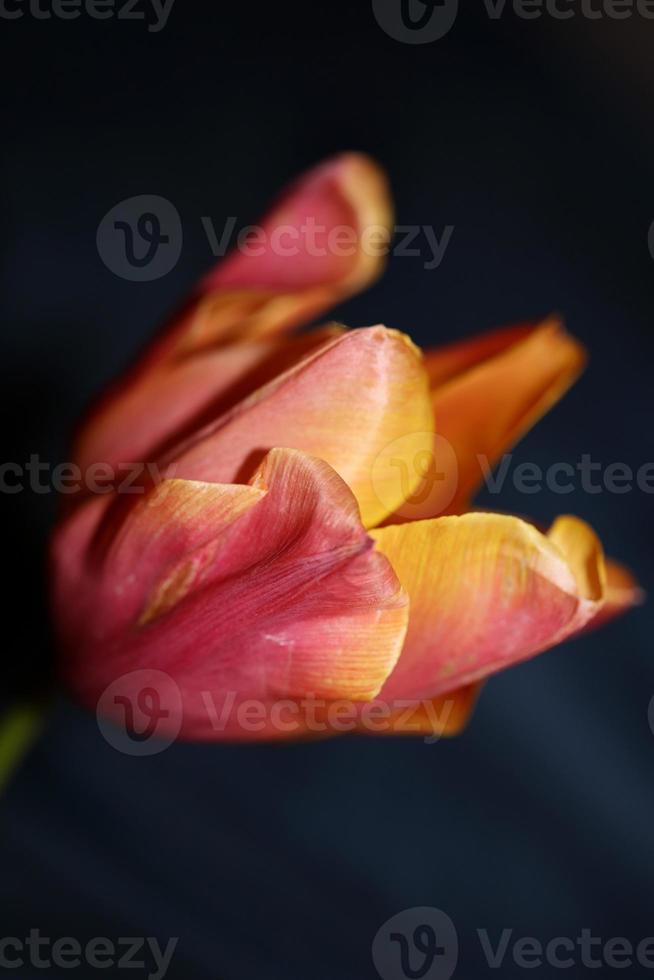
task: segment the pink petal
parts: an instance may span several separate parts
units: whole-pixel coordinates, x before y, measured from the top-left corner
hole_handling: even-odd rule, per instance
[[[85,469],[91,462],[126,462],[144,454],[171,431],[163,428],[184,423],[236,379],[231,354],[198,368],[188,365],[189,359],[235,341],[269,338],[309,321],[350,294],[363,288],[380,273],[384,260],[383,251],[369,241],[368,232],[375,226],[390,233],[391,209],[385,176],[369,158],[350,152],[323,163],[295,182],[262,224],[266,243],[261,256],[235,251],[202,279],[183,309],[175,315],[159,337],[152,342],[133,368],[100,399],[77,434],[73,458]],[[154,389],[159,404],[170,381],[175,406],[159,423],[143,410]],[[287,239],[275,242],[275,234],[283,229],[295,231],[294,254],[279,254],[288,251]],[[340,228],[349,229],[353,244],[345,247],[330,237]],[[243,354],[242,372],[252,367],[251,351]],[[201,377],[196,391],[187,381],[199,372]],[[306,223],[322,232],[310,239]],[[180,369],[182,375],[171,379],[170,372]]]
[[[404,639],[408,615],[407,600],[388,561],[375,551],[360,522],[356,501],[345,484],[326,463],[289,450],[272,450],[248,487],[218,487],[179,481],[160,485],[119,521],[109,506],[98,534],[96,520],[101,501],[92,501],[64,523],[55,540],[55,608],[67,655],[67,677],[82,701],[94,707],[108,685],[137,670],[160,671],[173,680],[181,694],[183,713],[169,720],[188,738],[248,737],[233,713],[226,727],[217,730],[209,702],[218,714],[233,696],[236,706],[251,697],[269,705],[278,698],[346,698],[361,702],[375,696],[398,659]]]
[[[327,343],[225,415],[173,450],[161,463],[175,468],[176,477],[224,483],[247,479],[262,456],[272,447],[281,446],[298,449],[327,461],[349,485],[358,501],[365,526],[373,526],[395,510],[423,477],[413,466],[414,458],[430,449],[433,437],[433,418],[427,378],[420,354],[405,335],[380,327],[352,331]],[[406,488],[397,477],[397,463],[406,460],[409,484]]]

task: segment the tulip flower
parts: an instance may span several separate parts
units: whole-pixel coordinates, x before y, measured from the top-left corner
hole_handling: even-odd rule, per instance
[[[135,365],[94,407],[76,434],[72,458],[82,469],[116,473],[124,464],[149,463],[128,494],[108,479],[101,492],[80,494],[53,534],[53,606],[66,682],[83,703],[139,728],[135,714],[155,705],[163,731],[198,740],[284,738],[348,730],[453,734],[465,723],[484,678],[550,648],[638,602],[639,591],[629,571],[605,559],[597,536],[581,519],[563,515],[545,533],[521,518],[470,509],[480,479],[479,454],[492,465],[567,389],[583,368],[584,351],[555,318],[499,330],[423,354],[404,333],[381,326],[351,330],[331,324],[303,334],[293,331],[372,281],[379,273],[390,234],[391,208],[384,174],[366,157],[349,153],[320,165],[291,187],[264,221],[257,255],[237,250],[209,274]],[[244,724],[243,705],[257,724]],[[350,710],[348,726],[336,724]]]

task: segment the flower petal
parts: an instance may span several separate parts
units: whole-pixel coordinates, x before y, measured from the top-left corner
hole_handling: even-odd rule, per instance
[[[594,629],[619,616],[630,609],[641,604],[645,601],[646,595],[629,569],[619,563],[612,560],[606,560],[606,591],[604,603],[596,614],[588,623],[585,629],[589,630]]]
[[[253,391],[287,369],[328,340],[341,334],[345,328],[333,325],[289,339],[244,342],[224,346],[173,362],[164,370],[155,370],[145,375],[140,383],[126,387],[107,409],[96,414],[92,425],[82,430],[74,448],[74,460],[85,471],[96,462],[107,464],[116,472],[120,466],[130,462],[143,463],[157,459],[168,445],[226,411]]]
[[[576,632],[594,617],[605,601],[606,591],[606,569],[603,550],[600,541],[590,527],[579,519],[569,515],[565,515],[557,518],[547,533],[548,540],[557,547],[566,560],[575,578],[579,602],[574,620],[566,626],[567,633]]]
[[[440,697],[432,699],[420,699],[402,706],[390,702],[391,712],[388,728],[383,730],[390,734],[421,735],[429,739],[445,736],[454,736],[460,734],[465,727],[474,709],[480,690],[483,685],[479,683],[470,685],[451,691]],[[359,731],[369,731],[370,727],[365,722],[365,708]],[[384,699],[380,698],[380,703],[385,705]]]
[[[204,549],[209,546],[265,494],[261,489],[246,485],[221,485],[173,479],[165,479],[137,498],[115,494],[92,498],[61,522],[53,536],[52,548],[55,601],[67,633],[67,645],[74,647],[77,635],[92,630],[96,642],[102,643],[117,630],[128,627],[136,620],[147,621],[182,598],[182,592],[190,591],[195,573],[199,573]],[[180,573],[180,567],[186,567],[186,575]]]
[[[441,513],[457,514],[466,510],[486,467],[490,469],[504,452],[522,436],[561,396],[582,370],[586,356],[578,342],[569,336],[556,318],[550,318],[537,326],[521,325],[493,332],[426,354],[425,363],[432,385],[437,435],[444,446],[451,445],[447,453],[437,444],[435,454],[441,493],[417,494],[410,515],[404,507],[400,516],[416,520],[437,516]]]
[[[174,719],[184,736],[202,738],[247,737],[235,709],[247,699],[257,699],[264,708],[280,697],[294,699],[309,695],[365,701],[375,696],[398,659],[407,629],[408,601],[388,561],[376,551],[361,525],[356,502],[347,486],[326,463],[289,449],[270,451],[249,487],[213,487],[176,481],[168,488],[165,481],[131,512],[106,544],[95,533],[93,546],[80,549],[69,529],[82,519],[76,513],[54,542],[60,565],[55,605],[68,653],[68,677],[81,699],[94,706],[108,685],[136,670],[161,671],[171,677],[182,695],[183,717]],[[215,716],[231,703],[233,710],[222,728],[215,729]],[[133,554],[144,548],[146,573],[138,573]],[[113,604],[114,615],[94,616],[92,610]],[[129,579],[129,568],[140,578],[134,589]],[[161,576],[155,582],[151,573],[159,566]],[[216,712],[208,713],[208,699]]]
[[[370,228],[380,228],[389,240],[392,210],[385,173],[370,159],[359,153],[345,153],[322,163],[294,182],[261,224],[263,239],[256,255],[236,249],[202,279],[187,306],[158,341],[150,346],[147,359],[175,357],[230,340],[274,335],[309,320],[347,296],[364,288],[381,273],[387,248],[375,247],[370,239]],[[349,244],[338,244],[338,231],[349,230]]]
[[[527,338],[540,324],[526,322],[491,330],[425,351],[425,363],[433,390],[460,376],[470,369],[480,366],[492,358],[505,352]]]
[[[289,289],[293,290],[327,284],[336,285],[339,290],[358,291],[377,276],[388,245],[393,217],[387,177],[372,159],[361,153],[347,152],[323,162],[292,183],[262,222],[262,230],[266,245],[260,255],[249,255],[236,250],[219,266],[206,277],[203,283],[206,293],[218,287]],[[379,231],[379,241],[372,234],[372,228]]]
[[[434,699],[397,698],[390,700],[380,696],[364,703],[345,699],[324,701],[304,699],[293,705],[295,735],[301,737],[313,733],[332,736],[353,732],[360,734],[406,735],[423,736],[429,742],[435,741],[442,736],[452,736],[460,733],[465,726],[477,700],[481,684],[473,684]]]
[[[504,515],[472,513],[459,517],[449,517],[381,528],[371,532],[379,550],[389,559],[411,599],[410,628],[402,657],[382,692],[381,698],[405,697],[430,698],[471,683],[544,650],[580,629],[597,611],[603,602],[604,574],[601,547],[590,528],[575,518],[560,518],[547,537],[522,520]]]
[[[320,349],[235,407],[232,411],[175,449],[162,463],[175,467],[175,474],[183,478],[225,483],[247,479],[259,459],[273,446],[296,448],[327,461],[349,485],[359,503],[364,524],[372,527],[400,505],[406,493],[411,493],[422,476],[410,466],[406,487],[397,478],[397,464],[427,451],[433,438],[433,418],[428,385],[420,353],[406,336],[381,326],[353,331],[324,344]]]
[[[76,436],[74,459],[83,466],[95,461],[129,461],[136,450],[130,429],[142,426],[141,415],[145,396],[138,389],[154,384],[161,393],[170,379],[167,372],[182,365],[186,370],[188,358],[237,340],[267,338],[309,321],[373,280],[382,269],[386,249],[375,246],[370,234],[376,227],[390,239],[391,208],[385,176],[375,163],[359,153],[346,153],[317,166],[293,184],[261,226],[265,243],[256,255],[237,249],[202,280],[186,305],[150,345],[131,371],[103,395]],[[193,365],[180,377],[185,396],[171,420],[174,425],[178,413],[185,422],[210,394],[210,373],[205,376],[195,399],[184,380],[196,370]],[[230,378],[230,356],[211,363],[210,370],[215,370],[216,390],[220,391],[223,371]],[[136,440],[143,446],[156,442],[163,428],[152,423],[152,438]],[[337,238],[349,229],[348,245]],[[249,352],[244,354],[245,368],[250,364]]]

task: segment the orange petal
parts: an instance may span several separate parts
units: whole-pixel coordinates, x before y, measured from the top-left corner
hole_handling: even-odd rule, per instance
[[[409,603],[388,561],[376,551],[361,525],[357,505],[347,486],[326,463],[291,450],[277,449],[268,454],[249,487],[220,487],[175,480],[157,487],[114,527],[110,508],[104,516],[114,534],[89,536],[83,507],[64,524],[55,539],[56,580],[55,611],[68,656],[68,678],[82,700],[93,706],[110,683],[135,671],[164,671],[179,688],[183,706],[182,735],[200,738],[247,737],[233,712],[218,731],[206,703],[209,696],[218,715],[233,696],[232,707],[253,698],[268,706],[278,698],[344,698],[362,702],[375,696],[396,662],[406,634]],[[272,737],[284,734],[273,729],[257,737]]]
[[[323,345],[320,349],[235,407],[232,411],[175,449],[162,463],[175,467],[175,475],[183,478],[225,483],[246,480],[264,453],[274,446],[292,447],[326,460],[350,486],[359,504],[364,524],[372,527],[403,503],[405,493],[411,493],[421,477],[411,466],[406,484],[397,479],[397,465],[427,451],[433,438],[433,418],[427,379],[420,353],[406,336],[381,326],[349,332]]]
[[[631,572],[625,566],[609,559],[606,562],[606,590],[604,603],[596,614],[587,625],[586,630],[594,629],[619,616],[633,607],[641,604],[645,601],[646,595]]]
[[[415,520],[466,510],[486,468],[490,468],[561,396],[579,374],[584,364],[585,354],[578,342],[569,336],[556,318],[550,318],[537,327],[522,325],[482,335],[452,346],[426,353],[425,362],[432,384],[437,433],[441,444],[436,445],[433,469],[441,482],[435,493],[416,494],[416,505],[403,509],[401,516]]]
[[[324,701],[304,700],[292,706],[296,720],[293,733],[296,737],[314,733],[324,735],[338,735],[353,732],[361,734],[408,735],[421,736],[428,742],[432,742],[443,736],[452,736],[460,733],[467,722],[477,699],[481,684],[474,684],[434,699],[420,699],[398,698],[391,701],[380,696],[364,703],[345,699]]]
[[[575,518],[560,518],[547,537],[522,520],[504,515],[473,513],[458,517],[448,517],[381,528],[371,532],[380,551],[389,559],[411,599],[410,629],[401,659],[382,692],[382,698],[405,697],[430,698],[464,686],[549,648],[580,629],[594,616],[604,601],[604,568],[601,547],[591,529]]]
[[[399,707],[391,703],[392,711],[386,731],[390,734],[420,735],[431,741],[441,736],[454,736],[460,734],[465,727],[474,709],[482,684],[471,684],[437,698],[416,700]],[[364,718],[359,730],[365,732],[371,730],[365,723],[365,708],[362,713]],[[385,704],[381,697],[378,702]]]
[[[504,352],[524,340],[539,325],[529,322],[509,326],[487,331],[426,351],[425,356],[425,365],[429,373],[432,389],[435,390],[454,378]]]
[[[593,618],[604,604],[606,596],[606,567],[603,550],[600,541],[588,525],[576,518],[569,515],[564,515],[557,518],[547,532],[547,538],[564,556],[575,578],[579,602],[574,620],[566,625],[566,635],[577,631]]]

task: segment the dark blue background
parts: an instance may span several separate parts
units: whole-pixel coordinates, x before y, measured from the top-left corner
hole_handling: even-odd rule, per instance
[[[426,272],[421,258],[395,258],[381,283],[337,312],[351,326],[385,321],[427,345],[556,308],[592,352],[589,370],[572,393],[520,444],[515,461],[576,462],[584,452],[603,464],[652,461],[653,264],[646,237],[654,215],[653,22],[487,19],[473,3],[446,38],[428,46],[403,46],[382,33],[367,3],[218,4],[178,0],[165,31],[152,35],[137,21],[0,21],[3,147],[0,192],[7,217],[2,237],[1,309],[5,459],[64,460],[67,430],[91,394],[122,367],[211,260],[199,216],[250,223],[286,179],[321,157],[349,147],[376,155],[391,173],[399,222],[456,226],[441,267]],[[104,742],[93,719],[61,700],[45,733],[0,806],[0,935],[135,936],[181,937],[168,977],[183,980],[365,980],[376,977],[369,948],[384,920],[408,906],[437,906],[452,916],[462,947],[457,977],[493,976],[481,954],[476,929],[548,938],[589,929],[602,938],[654,936],[654,739],[646,716],[654,688],[650,607],[489,682],[470,727],[460,739],[431,746],[412,740],[354,738],[286,747],[175,746],[148,761],[121,756]],[[43,594],[42,549],[56,500],[27,492],[2,499],[5,533],[4,688],[16,694],[47,687],[53,667]],[[181,261],[167,277],[145,285],[118,280],[102,263],[95,247],[96,225],[116,201],[146,192],[170,198],[183,216],[185,240]],[[652,579],[651,494],[520,494],[509,488],[487,503],[548,521],[559,511],[573,511],[593,522],[610,553],[629,561],[647,588]],[[525,975],[508,956],[501,977]],[[535,978],[553,975],[545,966],[528,972]]]

